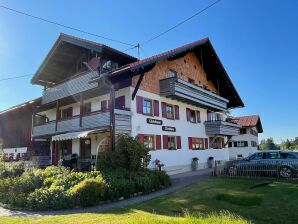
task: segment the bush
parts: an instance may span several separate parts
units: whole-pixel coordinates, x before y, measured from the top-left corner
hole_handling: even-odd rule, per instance
[[[0,160],[1,165],[0,166],[0,178],[14,177],[21,176],[25,171],[25,163],[23,162],[17,162],[5,163],[5,165],[4,166],[4,162]]]
[[[109,151],[103,152],[99,154],[99,159],[97,164],[97,170],[102,170],[108,168],[113,168],[115,169],[120,167],[132,171],[136,171],[141,170],[147,167],[147,166],[150,161],[150,156],[148,150],[140,142],[128,135],[123,134],[118,136],[116,144],[115,151]]]
[[[64,168],[50,167],[44,170],[37,169],[27,170],[20,176],[10,177],[0,179],[0,201],[5,204],[15,207],[30,208],[36,210],[53,210],[71,208],[75,206],[83,207],[97,204],[99,201],[108,200],[116,200],[123,197],[127,198],[131,197],[136,193],[142,192],[143,194],[152,192],[153,189],[157,190],[170,184],[170,180],[167,173],[145,169],[133,172],[122,168],[114,169],[105,169],[101,171],[84,172],[76,172],[68,170]]]
[[[60,186],[53,186],[49,188],[41,188],[36,190],[30,194],[29,195],[27,200],[27,204],[29,208],[36,210],[53,210],[64,209],[73,207],[74,203],[72,198],[64,188]]]
[[[86,179],[82,181],[69,190],[71,197],[75,200],[75,204],[79,206],[84,207],[94,205],[103,200],[104,199],[104,195],[106,188],[105,182],[100,178],[96,178],[91,179]]]

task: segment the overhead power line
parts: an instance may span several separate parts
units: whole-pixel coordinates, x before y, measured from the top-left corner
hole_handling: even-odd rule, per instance
[[[93,36],[104,39],[110,41],[119,43],[124,45],[131,46],[135,46],[134,44],[128,43],[122,41],[96,34],[76,28],[66,25],[63,24],[58,22],[52,21],[51,20],[36,16],[25,12],[10,8],[6,6],[2,5],[0,5],[1,8],[17,13],[45,22],[55,25],[65,28],[70,29],[75,31]]]
[[[174,26],[155,36],[143,42],[142,45],[146,44],[164,35],[174,29],[180,26],[186,22],[197,16],[207,10],[220,2],[222,0],[217,0],[194,14],[186,19],[180,22]]]
[[[32,76],[32,74],[26,74],[28,75],[17,76],[11,77],[0,79],[0,82],[10,80],[21,78],[28,77],[28,76]]]

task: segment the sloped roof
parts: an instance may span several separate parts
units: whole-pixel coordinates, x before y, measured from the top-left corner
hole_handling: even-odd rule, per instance
[[[203,39],[198,40],[166,52],[152,56],[148,58],[131,63],[114,70],[109,74],[111,79],[119,80],[120,79],[130,75],[137,75],[142,72],[146,72],[153,68],[156,63],[165,59],[170,60],[174,60],[181,57],[185,55],[189,52],[194,52],[198,60],[203,64],[209,80],[215,83],[219,82],[220,87],[221,91],[220,95],[228,99],[229,99],[228,108],[244,107],[244,104],[232,82],[218,57],[208,37]]]
[[[256,127],[259,133],[262,133],[263,131],[262,125],[261,123],[260,116],[258,115],[250,115],[252,116],[248,116],[234,117],[230,120],[242,126],[243,127]]]
[[[120,51],[103,44],[76,37],[68,34],[61,33],[48,53],[35,74],[34,75],[31,81],[32,84],[40,84],[42,85],[46,83],[57,83],[61,80],[65,79],[69,72],[73,74],[71,70],[74,66],[74,61],[76,61],[87,51],[91,51],[101,53],[103,52],[108,53],[114,57],[116,57],[120,60],[121,59],[123,65],[138,60],[132,56]]]
[[[0,111],[0,117],[5,114],[9,112],[11,112],[18,109],[26,107],[30,105],[37,105],[41,103],[41,97],[35,99],[33,99],[22,103],[14,106],[2,111]]]

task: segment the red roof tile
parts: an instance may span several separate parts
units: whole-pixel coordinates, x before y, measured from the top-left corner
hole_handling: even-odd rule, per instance
[[[260,116],[258,115],[253,115],[249,116],[235,117],[234,117],[230,120],[242,126],[243,127],[257,127],[258,130],[261,134],[262,130],[263,132],[261,123],[260,118]]]

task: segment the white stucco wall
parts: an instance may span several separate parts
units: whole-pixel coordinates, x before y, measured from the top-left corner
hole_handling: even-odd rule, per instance
[[[137,113],[136,97],[131,106],[132,114],[132,136],[136,137],[139,134],[164,135],[170,135],[181,136],[181,145],[182,149],[172,150],[163,149],[150,152],[151,158],[150,168],[154,168],[154,162],[157,158],[165,165],[165,169],[170,173],[176,173],[189,171],[192,158],[197,157],[201,165],[205,165],[209,157],[214,157],[215,160],[229,160],[229,152],[227,148],[223,149],[192,150],[189,149],[188,141],[188,137],[207,138],[211,137],[206,135],[204,122],[207,120],[207,110],[202,108],[197,107],[174,100],[169,99],[158,95],[140,90],[139,89],[137,95],[160,101],[159,102],[159,117],[147,116]],[[161,102],[165,102],[170,104],[179,106],[179,120],[170,120],[162,117]],[[186,112],[186,107],[200,112],[201,118],[201,123],[191,123],[187,121]],[[162,125],[147,124],[146,118],[152,118],[164,121],[163,122],[163,126],[167,126],[176,127],[176,132],[167,132],[162,130]],[[133,87],[130,91],[133,92]],[[163,147],[163,140],[161,146]]]
[[[257,148],[258,147],[231,147],[233,148],[228,148],[229,154],[229,158],[230,160],[234,160],[239,158],[239,155],[242,155],[242,158],[245,158],[258,151]]]

